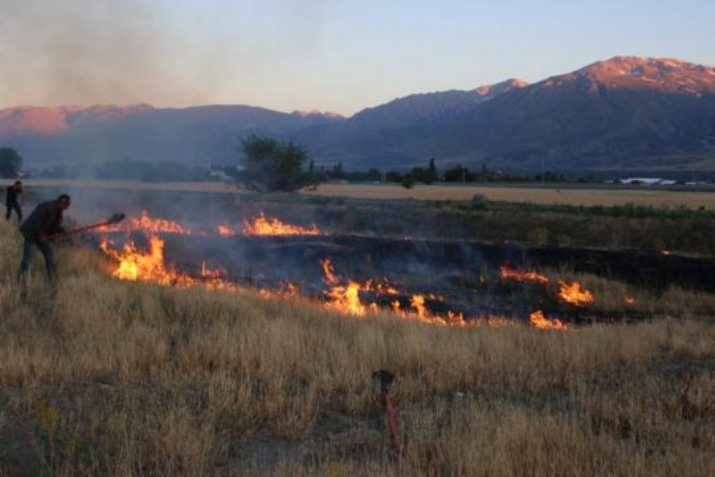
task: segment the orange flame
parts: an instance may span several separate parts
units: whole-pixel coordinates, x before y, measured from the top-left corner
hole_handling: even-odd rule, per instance
[[[217,226],[217,233],[221,236],[229,236],[236,235],[235,231],[228,224],[224,223]]]
[[[420,295],[413,295],[410,301],[410,305],[414,308],[416,313],[419,318],[425,318],[429,315],[425,304],[425,300],[424,296]]]
[[[593,294],[589,291],[584,289],[582,290],[579,282],[575,281],[570,285],[563,281],[559,281],[560,289],[558,296],[563,302],[578,306],[584,306],[593,303],[595,300]]]
[[[326,296],[330,299],[326,304],[326,308],[338,311],[355,316],[365,316],[370,306],[362,303],[359,293],[362,286],[358,283],[350,280],[346,286],[336,285],[326,291]]]
[[[131,240],[127,240],[121,250],[112,247],[108,239],[103,239],[100,244],[100,249],[117,264],[111,275],[121,280],[132,281],[154,282],[164,286],[186,287],[199,284],[211,290],[221,290],[234,291],[238,289],[237,285],[222,278],[225,274],[225,270],[208,268],[203,262],[199,274],[199,279],[195,278],[188,274],[180,272],[173,267],[165,265],[164,256],[164,241],[156,236],[149,236],[149,251],[140,251]]]
[[[185,234],[191,234],[191,230],[183,226],[177,222],[165,219],[153,219],[145,209],[139,217],[131,217],[124,222],[116,225],[104,227],[100,230],[108,232],[121,231],[143,231],[148,234],[164,233]]]
[[[252,221],[244,220],[243,225],[242,233],[249,236],[264,235],[274,236],[289,235],[320,235],[321,233],[315,224],[308,227],[303,227],[284,223],[276,218],[267,218],[263,212],[260,212],[259,216]]]
[[[510,268],[507,264],[503,264],[500,268],[500,275],[503,280],[513,280],[522,282],[529,281],[544,283],[544,284],[549,282],[548,277],[533,270],[523,272]]]
[[[297,286],[290,282],[284,282],[279,285],[278,289],[274,289],[264,288],[259,289],[259,295],[265,298],[277,297],[280,298],[292,298],[298,296],[299,291]]]
[[[629,296],[630,297],[626,297],[625,300],[624,300],[627,305],[633,305],[637,304],[637,301],[635,297]]]
[[[550,330],[568,330],[567,326],[563,324],[560,320],[556,319],[550,319],[546,318],[541,310],[537,310],[530,314],[529,320],[529,324],[533,327],[541,329]]]
[[[148,250],[141,250],[130,240],[126,240],[122,248],[114,248],[108,239],[103,239],[100,244],[101,250],[116,263],[111,276],[122,280],[152,282],[165,286],[186,287],[200,285],[209,290],[221,290],[229,292],[236,292],[240,290],[239,285],[224,279],[227,271],[220,269],[211,269],[203,262],[196,276],[184,273],[165,263],[164,254],[164,241],[155,235],[150,235]],[[368,281],[363,284],[353,280],[344,281],[336,275],[330,259],[323,259],[320,263],[324,273],[324,281],[329,287],[325,292],[326,301],[324,307],[360,318],[370,313],[376,313],[381,309],[378,304],[364,299],[368,295],[397,296],[403,295],[399,290],[387,281]],[[396,317],[435,325],[459,327],[494,327],[517,326],[513,321],[501,318],[466,320],[462,313],[448,311],[442,315],[435,314],[427,307],[427,299],[441,301],[440,296],[415,294],[409,298],[409,304],[403,308],[398,298],[392,299],[389,306]],[[263,289],[259,290],[260,296],[285,298],[297,296],[298,290],[294,284],[288,282],[283,284],[277,290]],[[559,320],[549,320],[544,318],[542,312],[535,312],[530,319],[530,324],[541,328],[558,329],[566,329]]]
[[[341,279],[335,274],[331,261],[327,258],[320,261],[324,276],[324,281],[330,288],[325,291],[326,303],[326,308],[354,316],[364,316],[369,313],[376,313],[381,309],[377,303],[366,300],[363,296],[372,295],[382,295],[395,296],[401,294],[397,288],[387,282],[376,282],[369,280],[362,284],[353,280],[347,280],[346,284],[341,284]],[[444,316],[432,313],[427,307],[426,299],[441,300],[441,298],[434,295],[415,294],[410,297],[409,308],[403,309],[399,299],[390,300],[389,308],[394,314],[402,318],[432,324],[463,327],[472,326],[461,313],[450,311]],[[474,326],[478,326],[475,321]]]
[[[328,284],[334,284],[338,281],[334,273],[331,260],[326,258],[320,261],[321,266],[323,270],[324,276],[324,281]]]
[[[113,276],[122,280],[135,281],[153,281],[163,285],[175,284],[184,285],[186,278],[164,265],[164,241],[156,236],[151,236],[149,246],[149,251],[145,252],[139,251],[131,240],[126,241],[121,251],[112,249],[106,239],[102,240],[100,247],[106,254],[118,262],[117,268],[112,272]]]

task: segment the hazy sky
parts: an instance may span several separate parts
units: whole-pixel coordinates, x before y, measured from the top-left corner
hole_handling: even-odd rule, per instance
[[[117,0],[0,0],[0,106],[110,103],[121,104],[144,102],[157,106],[182,106],[212,103],[249,104],[285,111],[316,108],[348,114],[406,94],[449,89],[467,89],[513,77],[534,81],[566,72],[615,55],[667,56],[715,66],[715,1],[711,0],[456,0]]]

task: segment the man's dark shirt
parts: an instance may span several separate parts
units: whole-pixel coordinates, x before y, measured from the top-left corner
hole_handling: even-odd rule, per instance
[[[62,232],[63,210],[61,205],[58,201],[54,200],[41,203],[37,206],[22,224],[20,230],[27,241],[38,242],[47,235]]]
[[[6,196],[6,205],[9,205],[17,203],[17,200],[20,195],[22,195],[22,187],[20,186],[13,185],[7,187]]]

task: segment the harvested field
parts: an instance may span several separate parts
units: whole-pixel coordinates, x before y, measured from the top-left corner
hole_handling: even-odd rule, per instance
[[[468,201],[478,194],[490,201],[552,205],[597,206],[616,206],[629,204],[652,207],[688,207],[693,209],[702,208],[715,211],[715,191],[641,188],[622,188],[578,186],[559,186],[540,187],[536,186],[418,185],[409,190],[397,185],[337,184],[328,183],[319,185],[317,190],[305,190],[301,192],[307,195],[341,197],[364,199],[408,199],[434,201]],[[246,190],[235,184],[216,182],[173,182],[155,183],[125,180],[111,181],[85,180],[32,179],[25,181],[28,189],[36,188],[129,191],[186,192],[224,194],[243,194]]]
[[[545,188],[524,186],[472,186],[418,185],[411,189],[395,185],[329,184],[323,184],[315,191],[305,192],[316,195],[376,199],[408,199],[437,201],[442,200],[463,201],[470,200],[478,193],[490,201],[524,203],[548,205],[609,206],[632,204],[641,206],[664,207],[677,207],[704,208],[708,210],[715,210],[715,191],[694,191],[611,188],[567,187],[562,188],[552,187]]]

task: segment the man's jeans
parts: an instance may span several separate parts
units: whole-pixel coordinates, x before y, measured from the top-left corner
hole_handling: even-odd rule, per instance
[[[24,243],[22,260],[20,266],[19,277],[23,278],[32,263],[35,251],[34,247],[36,246],[40,251],[44,258],[47,275],[50,281],[53,281],[55,276],[55,272],[53,250],[49,244],[45,242],[34,242],[26,239]]]
[[[22,211],[17,201],[10,201],[6,203],[6,219],[9,221],[11,217],[11,214],[13,210],[16,212],[19,222],[22,222],[23,216]]]

